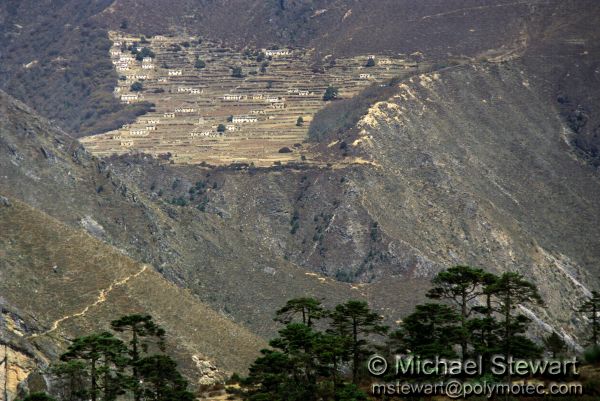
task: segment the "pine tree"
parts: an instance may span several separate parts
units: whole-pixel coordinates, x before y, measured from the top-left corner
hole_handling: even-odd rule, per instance
[[[566,349],[566,345],[562,337],[554,331],[551,334],[543,339],[544,344],[547,350],[551,353],[553,358],[555,358],[559,355]]]
[[[590,299],[583,303],[579,310],[581,312],[587,315],[590,322],[591,328],[591,334],[590,343],[593,347],[597,347],[599,338],[600,328],[600,319],[598,318],[598,314],[600,311],[600,292],[593,290]]]
[[[249,376],[242,383],[249,388],[248,400],[289,400],[306,401],[315,400],[317,396],[318,361],[315,349],[315,342],[317,335],[311,328],[302,323],[290,323],[279,332],[279,337],[270,341],[269,345],[277,350],[261,350],[263,356],[257,359],[251,367]]]
[[[450,307],[446,305],[434,303],[428,303],[421,305],[417,305],[414,312],[406,317],[403,321],[399,332],[396,332],[396,336],[402,339],[407,349],[423,358],[433,358],[437,356],[451,358],[457,357],[453,347],[460,342],[462,335],[461,328],[457,323],[461,322],[459,315]]]
[[[237,66],[232,68],[232,77],[239,78],[243,78],[243,71],[241,67]]]
[[[142,338],[150,337],[154,337],[159,350],[164,351],[164,341],[165,331],[161,327],[154,323],[150,315],[133,314],[125,316],[111,322],[111,328],[117,332],[126,332],[131,334],[131,338],[129,342],[130,347],[128,352],[131,360],[132,374],[132,388],[135,400],[139,401],[141,396],[139,389],[139,373],[137,367],[142,352],[147,352],[148,348],[148,342],[142,342]]]
[[[322,318],[327,314],[321,305],[321,302],[313,298],[304,297],[302,298],[296,298],[288,301],[284,307],[276,311],[276,316],[275,321],[287,324],[293,321],[293,319],[296,315],[300,315],[302,323],[309,327],[313,325],[314,321]]]
[[[206,63],[203,60],[199,59],[195,61],[194,67],[197,69],[202,69],[206,67]]]
[[[317,372],[316,355],[314,351],[314,345],[316,334],[310,327],[303,323],[290,323],[279,332],[280,336],[269,343],[272,347],[279,349],[287,355],[290,361],[295,368],[295,380],[301,382],[306,390],[305,396],[307,401],[316,399],[317,381]]]
[[[343,304],[337,305],[331,316],[331,333],[349,339],[349,348],[352,359],[352,382],[357,385],[358,381],[359,365],[363,356],[366,352],[368,343],[367,338],[373,334],[384,335],[387,331],[387,327],[381,325],[382,317],[370,310],[367,303],[363,301],[351,300]]]
[[[86,395],[90,396],[91,401],[96,401],[102,390],[103,396],[103,401],[113,401],[122,390],[123,378],[121,372],[127,361],[125,357],[127,349],[123,342],[108,332],[102,332],[102,333],[76,338],[61,357],[61,361],[82,361],[85,365],[86,373],[90,379],[89,389],[86,390]]]
[[[153,401],[195,401],[195,396],[187,390],[187,382],[178,371],[176,362],[166,355],[151,355],[140,359],[136,365],[142,382],[141,387],[141,393],[144,400]]]
[[[519,313],[514,313],[517,306],[531,304],[542,305],[543,303],[535,285],[525,280],[521,274],[512,272],[504,272],[488,290],[496,297],[498,304],[496,311],[505,319],[500,324],[499,330],[497,331],[500,339],[502,352],[507,360],[509,356],[522,357],[529,357],[539,355],[539,349],[533,342],[522,335],[527,329],[530,319]]]
[[[347,384],[335,395],[337,396],[336,401],[368,401],[367,395],[354,384]]]
[[[51,366],[50,373],[61,380],[60,386],[64,388],[64,392],[68,401],[73,401],[84,398],[86,391],[85,392],[86,383],[89,378],[87,377],[86,366],[84,362],[77,360],[69,360],[71,361],[57,363]]]
[[[484,277],[483,282],[483,293],[482,295],[485,300],[485,304],[474,306],[472,310],[480,315],[471,319],[467,324],[467,328],[471,333],[471,340],[475,353],[482,355],[484,361],[489,361],[491,356],[500,351],[500,341],[497,333],[499,329],[499,324],[494,315],[493,300],[494,295],[493,290],[493,286],[499,278],[495,275],[487,273]]]
[[[349,361],[349,353],[350,345],[349,338],[325,333],[318,333],[314,341],[314,351],[318,360],[320,375],[331,380],[334,399],[340,388],[343,383],[341,372],[344,362]]]
[[[329,101],[337,99],[338,95],[338,88],[336,88],[332,86],[328,86],[324,94],[323,99],[325,101]]]
[[[289,357],[282,352],[268,349],[264,349],[260,351],[262,355],[250,366],[248,377],[242,380],[242,384],[247,390],[244,398],[248,400],[282,400],[285,393],[288,397],[287,399],[301,401],[303,396],[302,385],[293,379],[297,376],[295,373],[295,368]],[[290,393],[298,395],[295,397],[290,397]]]
[[[137,81],[133,83],[130,88],[132,90],[130,91],[138,92],[143,90],[143,85],[141,82]]]
[[[458,309],[460,321],[460,336],[461,358],[464,360],[467,356],[469,341],[469,331],[467,325],[468,320],[472,313],[471,303],[479,297],[484,294],[484,284],[491,274],[486,272],[482,269],[459,265],[450,268],[445,271],[439,273],[432,281],[434,287],[428,292],[427,297],[434,299],[438,299],[447,300],[454,304]]]

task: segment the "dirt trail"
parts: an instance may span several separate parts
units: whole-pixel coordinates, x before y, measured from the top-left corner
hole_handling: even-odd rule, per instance
[[[27,337],[30,339],[46,335],[58,329],[61,323],[71,318],[84,316],[90,309],[105,302],[109,293],[116,287],[124,285],[129,281],[137,277],[147,270],[148,266],[144,265],[139,271],[122,279],[116,280],[107,288],[100,290],[99,294],[96,300],[79,312],[69,315],[67,315],[56,320],[52,323],[49,329],[40,333],[35,333]]]

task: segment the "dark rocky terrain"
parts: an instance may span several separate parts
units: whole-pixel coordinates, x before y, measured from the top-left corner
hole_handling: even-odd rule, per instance
[[[117,76],[112,69],[107,52],[109,45],[106,29],[120,29],[141,34],[162,34],[170,32],[198,34],[242,48],[248,46],[290,45],[314,48],[316,65],[326,56],[331,57],[373,53],[408,54],[417,53],[425,59],[446,63],[452,60],[521,56],[530,71],[546,80],[546,101],[558,104],[563,118],[575,133],[572,141],[584,158],[597,165],[598,161],[600,114],[598,108],[599,81],[597,20],[600,16],[600,7],[596,2],[585,0],[526,0],[453,0],[441,2],[432,0],[372,1],[273,0],[263,1],[234,0],[226,2],[183,0],[175,2],[161,0],[135,1],[131,0],[82,2],[75,0],[48,1],[44,6],[32,1],[6,1],[0,4],[0,53],[4,58],[0,66],[0,86],[19,99],[33,106],[43,115],[56,121],[75,136],[108,131],[132,119],[150,105],[120,106],[110,94]]]
[[[591,1],[457,1],[240,1],[47,1],[51,14],[36,2],[10,1],[0,3],[0,84],[8,93],[0,92],[0,196],[0,224],[10,235],[0,237],[0,273],[4,279],[0,294],[5,321],[34,333],[49,328],[53,319],[73,313],[74,306],[56,292],[68,283],[45,270],[61,260],[75,274],[101,269],[91,288],[75,295],[86,304],[111,282],[148,264],[143,278],[119,289],[126,300],[137,299],[132,309],[149,309],[173,332],[189,341],[180,352],[187,353],[192,346],[223,370],[239,369],[275,329],[272,312],[293,296],[312,295],[331,305],[350,298],[365,299],[392,323],[418,303],[433,273],[457,263],[486,267],[493,271],[520,271],[539,287],[548,305],[531,313],[542,333],[554,328],[574,346],[581,342],[581,323],[574,312],[578,302],[600,283],[600,187],[598,167],[600,92],[599,4]],[[333,127],[309,143],[327,167],[283,166],[270,169],[176,166],[140,154],[98,161],[72,138],[120,125],[139,110],[116,104],[111,93],[115,79],[106,50],[106,29],[121,29],[141,34],[191,32],[239,46],[291,45],[315,48],[315,65],[330,57],[379,52],[414,54],[435,64],[432,72],[394,83],[368,105],[360,104],[360,119],[334,130],[337,105],[324,109],[312,124]],[[157,286],[200,311],[193,322],[206,328],[233,327],[253,349],[237,358],[215,356],[220,347],[240,347],[239,343],[216,344],[199,340],[168,317],[173,304],[152,304],[145,291]],[[1,337],[23,356],[24,369],[55,355],[65,345],[60,338],[30,341],[4,328]],[[92,318],[67,319],[63,336],[92,327]],[[126,309],[116,299],[108,298],[94,317]],[[43,320],[35,321],[45,301],[61,306]],[[33,283],[22,296],[13,288],[21,282]],[[343,161],[350,155],[367,162],[348,166]],[[186,199],[186,207],[172,204],[178,198]],[[41,293],[48,297],[31,303]]]

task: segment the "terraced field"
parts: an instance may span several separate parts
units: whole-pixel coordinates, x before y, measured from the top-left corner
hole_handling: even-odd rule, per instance
[[[143,39],[111,31],[111,58],[120,78],[114,94],[125,103],[147,101],[155,104],[155,110],[138,118],[133,124],[123,126],[118,130],[81,139],[87,149],[96,155],[103,156],[139,151],[159,156],[169,154],[174,163],[224,165],[235,163],[246,163],[261,166],[300,161],[311,162],[310,152],[302,143],[306,138],[309,125],[315,113],[326,105],[323,96],[328,86],[338,88],[340,98],[352,97],[368,86],[414,73],[419,66],[407,56],[402,55],[392,56],[368,55],[341,59],[325,58],[323,66],[315,67],[310,49],[246,49],[242,53],[217,43],[190,37],[157,36]],[[142,51],[145,46],[146,57],[135,58],[130,49]]]

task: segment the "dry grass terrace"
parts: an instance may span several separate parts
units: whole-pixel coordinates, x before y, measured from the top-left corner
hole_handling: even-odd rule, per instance
[[[331,61],[320,71],[316,71],[311,64],[310,50],[296,49],[282,49],[271,51],[257,49],[238,52],[215,43],[192,37],[173,37],[155,36],[140,44],[140,38],[111,31],[111,58],[120,78],[113,94],[125,103],[148,101],[156,105],[155,110],[138,118],[134,123],[104,134],[83,138],[82,141],[88,150],[99,156],[128,153],[134,150],[156,155],[170,153],[175,163],[225,165],[233,163],[252,163],[257,166],[270,166],[277,162],[283,163],[304,160],[310,163],[310,154],[304,146],[297,146],[306,139],[309,125],[315,113],[326,105],[323,95],[328,86],[339,88],[339,96],[345,98],[352,97],[368,86],[414,72],[415,64],[402,58],[368,55]],[[138,61],[131,51],[132,45],[140,50],[146,46],[153,54]],[[142,91],[132,91],[132,85],[137,82],[142,84]],[[236,67],[241,68],[241,77],[235,77],[232,70]],[[280,154],[281,148],[289,148],[293,152]],[[370,58],[375,60],[374,66],[366,67]],[[198,59],[205,63],[203,69],[196,65]],[[299,116],[303,118],[303,124],[297,125]]]

